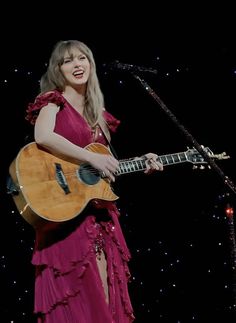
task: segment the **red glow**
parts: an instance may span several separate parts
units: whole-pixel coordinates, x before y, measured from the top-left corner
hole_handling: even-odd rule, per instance
[[[233,207],[226,207],[225,210],[226,215],[231,217],[232,215],[233,217],[234,211]]]

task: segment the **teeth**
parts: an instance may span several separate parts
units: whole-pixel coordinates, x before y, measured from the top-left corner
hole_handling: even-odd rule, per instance
[[[83,71],[79,71],[81,72],[76,72],[72,74],[75,76],[82,75],[83,73]]]

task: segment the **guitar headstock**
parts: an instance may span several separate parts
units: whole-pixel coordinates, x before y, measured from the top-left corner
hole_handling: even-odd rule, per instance
[[[185,152],[187,157],[187,160],[193,164],[194,164],[194,168],[198,168],[200,164],[200,168],[205,168],[204,165],[204,164],[208,164],[208,163],[204,157],[200,154],[198,150],[194,148],[190,149],[189,149]],[[217,160],[221,160],[228,159],[231,157],[225,153],[227,152],[225,152],[218,154],[214,154],[211,150],[211,149],[207,147],[201,146],[205,153],[211,158]]]

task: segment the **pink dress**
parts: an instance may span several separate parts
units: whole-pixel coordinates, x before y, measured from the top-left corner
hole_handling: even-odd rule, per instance
[[[35,247],[32,258],[32,263],[36,268],[35,293],[35,303],[34,310],[39,322],[50,323],[129,323],[134,321],[133,311],[128,292],[128,283],[130,275],[127,263],[131,257],[118,220],[119,214],[115,204],[111,202],[103,202],[99,209],[89,205],[76,219],[65,222],[62,229],[53,231],[46,235],[36,230],[36,238]],[[36,97],[35,103],[28,104],[27,118],[33,125],[40,109],[50,102],[56,103],[61,108],[57,115],[55,132],[62,135],[75,144],[84,147],[94,141],[94,134],[86,121],[65,99],[58,90]],[[100,244],[106,256],[109,294],[109,305],[105,300],[105,295],[98,269],[96,259],[96,247]],[[103,111],[111,133],[115,131],[119,123],[109,112]],[[95,141],[106,145],[106,140],[100,132]]]

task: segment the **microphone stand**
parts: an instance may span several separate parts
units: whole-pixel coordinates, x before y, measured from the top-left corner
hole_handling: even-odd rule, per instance
[[[158,104],[159,104],[162,109],[171,119],[185,135],[186,137],[193,145],[197,150],[205,159],[209,164],[217,173],[222,179],[225,185],[235,194],[236,194],[236,187],[235,185],[229,177],[225,175],[218,165],[215,162],[197,141],[189,132],[179,121],[176,117],[168,108],[160,98],[144,79],[141,79],[137,74],[133,73],[132,74],[142,85],[149,95],[151,95]]]
[[[235,185],[229,177],[225,175],[223,171],[220,168],[210,156],[206,152],[203,148],[197,141],[189,132],[179,121],[176,117],[168,108],[160,98],[144,79],[141,79],[136,73],[132,72],[132,74],[141,84],[148,93],[149,95],[153,97],[155,101],[159,104],[162,109],[185,135],[186,137],[193,145],[197,150],[205,159],[221,178],[226,186],[236,195],[236,189]],[[236,311],[235,313],[236,305],[236,248],[235,233],[235,229],[233,215],[233,207],[231,207],[231,211],[228,217],[228,223],[229,239],[230,247],[231,267],[233,278],[232,284],[233,300],[233,304],[232,308],[234,317],[236,317]]]

